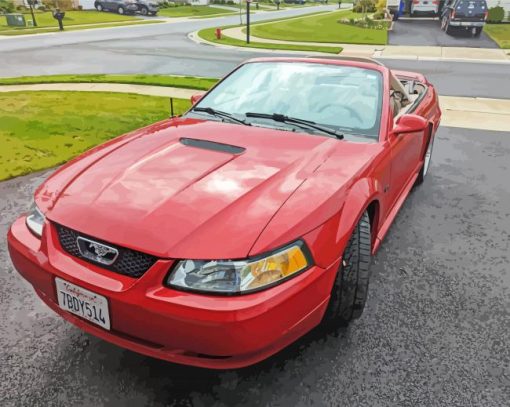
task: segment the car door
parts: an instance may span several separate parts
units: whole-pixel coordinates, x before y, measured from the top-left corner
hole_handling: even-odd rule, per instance
[[[388,140],[390,145],[391,157],[390,186],[387,192],[390,197],[390,201],[394,204],[399,197],[406,186],[408,185],[411,178],[417,172],[422,159],[425,131],[411,133],[397,134],[390,130]],[[398,121],[398,117],[396,121],[390,125],[391,129]]]
[[[120,0],[106,0],[108,5],[108,9],[112,11],[116,11],[118,7],[120,4]]]

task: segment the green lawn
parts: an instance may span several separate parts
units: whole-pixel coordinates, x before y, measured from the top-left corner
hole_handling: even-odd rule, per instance
[[[65,31],[70,31],[87,30],[101,28],[105,28],[125,26],[144,25],[158,23],[162,23],[162,20],[138,20],[136,21],[129,21],[113,23],[106,23],[98,25],[73,25],[65,27]],[[53,32],[59,32],[58,26],[56,27],[28,28],[22,29],[8,30],[0,31],[0,36],[17,36],[31,34],[39,34]]]
[[[221,40],[218,40],[215,35],[216,28],[202,29],[198,33],[199,37],[205,40],[219,44],[229,45],[242,47],[261,48],[266,49],[285,50],[304,51],[321,52],[334,54],[338,54],[342,51],[342,47],[324,46],[281,44],[270,44],[251,41],[249,45],[244,41],[224,36]],[[223,29],[229,28],[233,26],[223,27]],[[253,25],[253,28],[257,25]]]
[[[220,8],[209,6],[181,6],[177,7],[173,7],[161,9],[158,14],[159,16],[172,17],[185,17],[204,16],[224,14],[232,14],[235,10],[228,10]]]
[[[39,83],[118,83],[165,86],[191,89],[208,90],[219,80],[215,78],[204,78],[180,76],[135,74],[129,75],[110,75],[86,74],[84,75],[60,75],[38,76],[29,76],[9,78],[0,78],[0,85],[38,84]]]
[[[2,145],[0,152],[0,180],[2,180],[58,165],[94,146],[114,137],[165,118],[169,116],[168,99],[130,94],[71,92],[15,92],[0,94],[0,138]],[[177,99],[174,102],[175,113],[182,113],[189,107],[190,101]]]
[[[104,23],[124,21],[131,21],[139,19],[133,16],[121,15],[113,13],[93,11],[67,11],[63,20],[64,26],[69,25],[85,24]],[[36,20],[39,27],[52,27],[56,25],[58,26],[58,22],[53,18],[52,14],[49,10],[48,12],[39,12],[35,13]],[[10,29],[7,25],[5,17],[2,15],[2,24],[0,25],[0,29]],[[32,20],[32,15],[28,12],[23,12],[26,20]]]
[[[505,24],[486,24],[484,28],[484,32],[490,36],[499,46],[501,48],[510,49],[510,22]]]
[[[104,12],[90,11],[67,11],[63,21],[64,28],[77,25],[87,24],[110,23],[119,25],[129,24],[135,22],[141,22],[142,20],[136,17]],[[37,28],[29,27],[8,27],[5,16],[0,16],[0,35],[11,35],[14,33],[18,34],[35,33],[39,31],[47,32],[49,29],[53,30],[58,29],[58,22],[53,17],[51,12],[37,12],[35,15],[38,26]],[[26,20],[32,20],[31,13],[23,12]],[[113,26],[108,24],[104,26]]]
[[[312,16],[308,16],[267,24],[257,24],[252,27],[252,32],[254,36],[262,38],[293,41],[314,42],[337,43],[370,44],[387,44],[387,30],[366,29],[345,24],[338,23],[338,20],[344,18],[360,18],[361,15],[349,11],[343,10]]]

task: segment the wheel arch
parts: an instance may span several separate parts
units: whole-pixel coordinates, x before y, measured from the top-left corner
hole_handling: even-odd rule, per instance
[[[371,244],[373,250],[376,240],[377,232],[379,225],[381,205],[379,184],[376,180],[368,178],[362,178],[353,185],[346,194],[345,199],[338,213],[318,228],[305,236],[305,240],[314,242],[314,246],[322,248],[315,259],[318,265],[324,267],[328,267],[340,258],[351,235],[365,212],[368,212],[371,229]]]

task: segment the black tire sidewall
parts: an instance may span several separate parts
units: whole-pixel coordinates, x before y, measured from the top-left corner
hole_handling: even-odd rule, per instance
[[[353,231],[342,257],[342,262],[339,267],[332,290],[329,304],[324,317],[325,324],[332,326],[345,326],[352,320],[360,317],[363,311],[366,301],[368,293],[369,273],[371,257],[371,241],[370,220],[367,212],[364,212],[360,220]]]

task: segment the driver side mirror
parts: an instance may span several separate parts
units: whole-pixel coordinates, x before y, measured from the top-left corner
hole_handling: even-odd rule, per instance
[[[420,132],[426,129],[428,125],[427,120],[420,116],[413,114],[404,114],[398,119],[394,128],[393,129],[393,133],[396,135],[409,133]]]
[[[190,99],[191,101],[192,106],[196,104],[204,95],[204,93],[200,93],[192,95]]]

